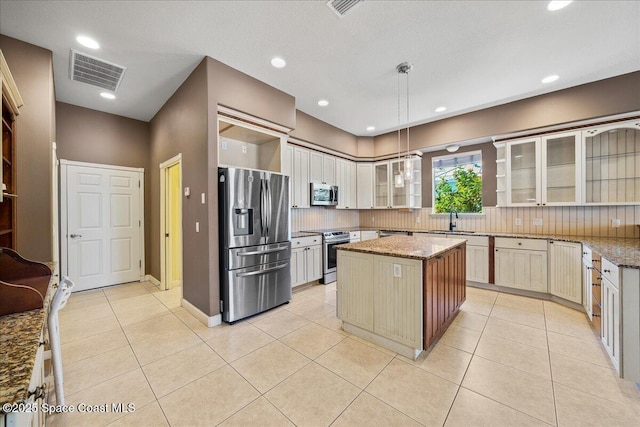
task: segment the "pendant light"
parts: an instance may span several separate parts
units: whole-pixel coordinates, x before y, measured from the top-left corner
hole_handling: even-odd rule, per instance
[[[410,154],[410,140],[409,117],[409,77],[408,73],[412,70],[413,66],[410,62],[403,62],[396,67],[398,74],[398,159],[400,160],[401,151],[400,150],[400,141],[401,137],[400,126],[400,100],[401,96],[400,83],[400,74],[406,74],[406,148],[407,148],[403,163],[404,173],[401,169],[394,177],[396,187],[404,187],[404,180],[411,182],[413,179],[413,160]]]

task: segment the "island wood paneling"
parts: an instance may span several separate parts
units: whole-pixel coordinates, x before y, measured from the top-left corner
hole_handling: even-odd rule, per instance
[[[430,259],[424,264],[424,287],[423,296],[424,300],[423,333],[424,349],[428,349],[431,344],[443,333],[455,317],[459,308],[466,299],[466,243],[460,246],[448,251],[443,254]]]

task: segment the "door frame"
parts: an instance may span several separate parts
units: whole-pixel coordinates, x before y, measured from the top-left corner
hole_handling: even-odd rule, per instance
[[[141,262],[140,275],[140,281],[144,281],[146,268],[145,263],[145,235],[144,231],[145,227],[144,196],[144,168],[139,168],[111,165],[83,162],[59,159],[60,171],[60,241],[61,245],[60,258],[60,265],[61,277],[67,275],[68,271],[68,247],[67,243],[68,235],[68,217],[67,204],[68,200],[67,187],[67,170],[69,166],[74,166],[89,167],[133,172],[137,172],[139,177],[140,183],[139,199],[140,219],[139,235],[140,241],[140,252],[139,254]]]
[[[165,236],[166,232],[166,203],[167,173],[169,168],[176,165],[180,165],[180,185],[179,187],[182,191],[182,177],[183,173],[182,160],[182,153],[178,153],[177,155],[163,162],[159,165],[160,171],[160,248],[161,252],[160,267],[161,272],[160,283],[160,289],[165,290],[169,290],[168,281],[168,266],[166,262],[166,252],[167,244]],[[182,197],[180,197],[180,210],[182,218],[183,208]],[[183,253],[184,248],[183,243],[185,238],[182,238],[182,243],[181,247]],[[184,267],[183,265],[182,278],[184,283]],[[181,227],[182,234],[184,232],[183,227]]]

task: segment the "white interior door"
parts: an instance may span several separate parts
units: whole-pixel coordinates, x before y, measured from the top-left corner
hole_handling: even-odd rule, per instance
[[[66,183],[66,218],[62,218],[65,224],[66,262],[66,273],[76,284],[74,291],[88,289],[140,280],[143,274],[142,211],[142,171],[126,168],[120,169],[98,165],[84,166],[72,164],[63,164],[63,173]]]

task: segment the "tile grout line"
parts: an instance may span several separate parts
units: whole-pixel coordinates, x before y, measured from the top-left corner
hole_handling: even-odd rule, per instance
[[[543,308],[545,324],[545,335],[547,339],[547,354],[549,362],[549,366],[551,382],[551,388],[553,400],[554,407],[555,423],[557,427],[559,425],[558,420],[558,414],[556,398],[555,391],[555,385],[553,379],[553,369],[551,359],[551,351],[549,343],[549,339],[547,327],[547,319],[546,308],[543,302]]]

